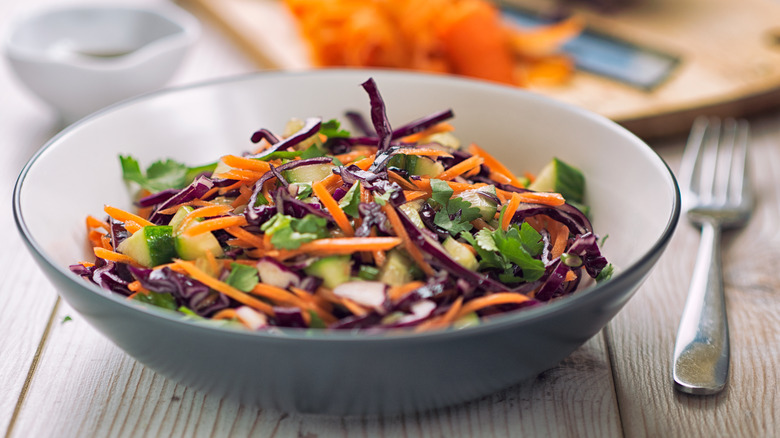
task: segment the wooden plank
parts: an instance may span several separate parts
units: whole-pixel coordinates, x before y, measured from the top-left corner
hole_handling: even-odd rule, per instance
[[[776,275],[775,261],[780,257],[780,234],[777,230],[777,219],[780,215],[780,151],[776,148],[780,137],[776,113],[762,118],[753,125],[752,161],[753,179],[759,194],[757,209],[747,228],[725,235],[724,248],[725,283],[730,331],[732,362],[727,390],[716,396],[693,396],[676,393],[672,388],[671,363],[675,336],[691,276],[700,233],[683,220],[664,257],[646,285],[610,325],[607,338],[610,345],[625,436],[688,436],[692,437],[735,436],[769,437],[779,435],[780,398],[777,393],[780,382],[780,305],[777,292],[780,288],[780,281]],[[654,145],[673,169],[678,169],[681,156],[680,142]]]
[[[333,417],[260,410],[186,388],[162,377],[130,358],[95,331],[64,303],[54,319],[60,322],[67,314],[73,317],[72,321],[54,326],[11,436],[254,436],[316,436],[321,437],[384,436],[418,437],[441,436],[469,438],[476,435],[488,437],[531,436],[579,437],[584,436],[619,436],[621,431],[610,366],[603,337],[600,333],[559,365],[543,373],[535,379],[473,402],[429,412],[390,417]],[[46,412],[46,421],[41,421],[41,412]]]
[[[769,0],[746,0],[737,5],[728,0],[658,0],[650,2],[626,2],[628,6],[609,14],[597,13],[586,8],[583,1],[572,5],[573,9],[583,16],[591,28],[629,42],[659,50],[680,57],[681,64],[667,81],[651,91],[645,91],[614,81],[579,71],[570,83],[559,87],[536,87],[534,91],[587,108],[619,122],[640,136],[649,139],[686,132],[696,115],[704,113],[743,116],[780,106],[780,48],[777,23],[780,18],[780,3]],[[295,23],[278,0],[188,0],[199,5],[228,31],[240,45],[261,67],[297,70],[311,66],[305,48],[295,30]],[[544,0],[508,0],[503,2],[540,10],[556,5]]]
[[[35,101],[19,87],[9,68],[1,68],[0,73],[0,89],[3,97],[0,107],[0,136],[4,145],[0,148],[0,210],[0,238],[3,248],[0,253],[0,324],[0,433],[6,431],[13,421],[19,398],[27,388],[28,375],[36,363],[36,355],[57,299],[56,292],[43,276],[22,241],[16,228],[10,206],[13,187],[17,176],[26,161],[45,140],[55,133],[52,129],[55,119],[42,104]],[[11,16],[17,12],[19,4],[15,2],[0,2],[0,17]],[[0,33],[5,33],[6,28],[0,25]]]

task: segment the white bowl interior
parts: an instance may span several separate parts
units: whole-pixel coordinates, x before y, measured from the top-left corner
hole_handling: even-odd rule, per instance
[[[183,25],[156,11],[140,9],[120,8],[81,7],[75,8],[60,9],[33,16],[16,27],[9,37],[9,43],[14,49],[42,57],[61,58],[69,53],[104,58],[110,58],[130,53],[163,38],[182,33],[186,30]]]
[[[52,263],[66,271],[69,264],[92,258],[86,245],[84,220],[88,213],[102,218],[104,204],[132,209],[130,194],[122,181],[118,154],[132,154],[143,167],[158,159],[169,157],[193,165],[209,163],[228,153],[238,153],[252,148],[249,138],[254,131],[264,127],[280,133],[289,117],[318,116],[343,119],[344,110],[359,110],[368,116],[369,99],[359,84],[373,75],[386,102],[391,124],[397,126],[441,109],[452,108],[456,114],[452,122],[462,143],[475,142],[491,152],[517,173],[540,170],[554,155],[584,170],[587,181],[587,203],[591,206],[594,226],[600,236],[610,235],[603,248],[605,255],[620,269],[626,269],[655,247],[670,224],[676,204],[676,184],[664,162],[639,139],[605,119],[524,91],[446,77],[387,72],[339,71],[292,74],[270,73],[146,97],[94,115],[59,134],[33,161],[20,189],[20,212],[34,242]]]

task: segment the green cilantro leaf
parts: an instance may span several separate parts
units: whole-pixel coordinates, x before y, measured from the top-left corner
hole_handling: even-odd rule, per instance
[[[63,324],[67,322],[72,321],[72,317],[71,317],[68,315],[67,315],[62,319],[61,323]]]
[[[310,315],[310,320],[309,327],[312,328],[317,328],[321,329],[323,328],[327,328],[327,325],[315,311],[309,309],[308,311]]]
[[[360,204],[360,196],[361,192],[360,187],[360,183],[358,180],[347,192],[344,196],[339,202],[339,205],[345,213],[355,218],[360,217],[358,207]]]
[[[231,263],[231,271],[225,282],[231,286],[244,292],[250,292],[259,282],[258,272],[256,268],[252,266],[243,265],[238,263]]]
[[[512,227],[507,233],[494,233],[494,239],[500,255],[518,266],[522,269],[524,281],[534,281],[542,277],[545,271],[544,264],[541,260],[533,258],[529,252],[524,248],[516,227]]]
[[[457,237],[461,232],[471,230],[473,227],[470,222],[482,216],[481,215],[479,208],[471,206],[469,202],[457,197],[451,199],[447,202],[446,207],[438,211],[434,217],[434,223],[439,226],[449,231],[452,236]]]
[[[301,159],[305,159],[326,156],[325,152],[316,145],[313,145],[304,150],[295,150],[291,151],[283,150],[272,152],[257,159],[264,161],[267,161],[279,159],[286,160],[291,160],[300,157]]]
[[[435,202],[441,206],[445,206],[453,195],[454,191],[449,185],[446,181],[431,178],[430,182],[432,193],[432,198]]]
[[[327,220],[318,216],[308,214],[300,219],[278,213],[267,222],[260,229],[271,236],[271,242],[276,248],[285,249],[295,249],[299,248],[301,244],[305,243],[328,236],[327,225]]]
[[[318,132],[330,138],[347,138],[351,136],[350,131],[342,130],[340,122],[336,119],[332,119],[322,123]]]
[[[610,279],[614,273],[614,267],[611,263],[602,269],[600,273],[596,276],[595,281],[598,283],[605,281]]]
[[[138,301],[153,305],[159,307],[171,310],[176,310],[178,307],[176,303],[175,298],[169,293],[159,293],[151,291],[147,294],[141,293],[135,294],[134,299]]]
[[[123,174],[123,179],[137,183],[143,188],[153,193],[168,189],[176,189],[183,188],[201,173],[213,171],[216,166],[216,163],[209,164],[192,168],[174,160],[170,159],[157,161],[151,164],[146,170],[144,175],[137,160],[131,156],[119,156]]]
[[[503,271],[511,268],[510,264],[497,253],[498,249],[495,245],[492,232],[484,228],[476,233],[476,238],[467,232],[462,232],[460,237],[467,241],[476,251],[480,259],[479,269],[487,269],[494,268]],[[485,245],[483,245],[483,240],[485,241]],[[496,248],[494,249],[487,249],[489,248]],[[490,243],[487,242],[488,238]]]

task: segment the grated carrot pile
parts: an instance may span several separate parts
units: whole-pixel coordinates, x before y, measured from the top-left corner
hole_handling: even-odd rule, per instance
[[[583,21],[575,16],[540,28],[524,29],[503,20],[499,10],[487,0],[285,0],[309,49],[313,63],[317,66],[346,66],[399,68],[461,75],[520,86],[561,84],[568,80],[574,70],[572,60],[560,52],[561,45],[582,31]]]

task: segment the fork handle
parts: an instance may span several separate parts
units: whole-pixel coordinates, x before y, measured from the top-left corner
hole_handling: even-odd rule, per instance
[[[729,368],[729,338],[722,273],[720,242],[720,227],[712,222],[705,221],[702,225],[701,239],[689,291],[683,311],[675,345],[673,363],[674,388],[685,393],[706,395],[717,393],[723,389],[727,380]]]

